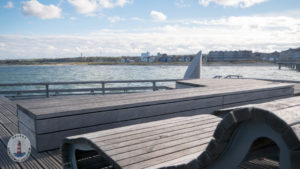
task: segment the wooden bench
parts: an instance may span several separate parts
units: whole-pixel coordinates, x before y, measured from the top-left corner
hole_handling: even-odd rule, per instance
[[[94,96],[66,97],[61,97],[26,100],[18,101],[18,109],[19,131],[29,137],[33,147],[39,151],[49,150],[58,148],[63,138],[69,136],[118,127],[135,124],[158,120],[181,116],[189,116],[197,114],[209,113],[222,108],[246,104],[271,100],[285,97],[289,97],[293,95],[293,86],[288,84],[283,84],[253,80],[232,80],[231,85],[226,84],[229,82],[220,79],[213,80],[209,80],[210,83],[214,82],[216,84],[212,87],[203,87],[165,91],[161,91],[131,94],[115,95],[106,96],[98,95]]]
[[[224,110],[226,115],[223,119],[217,116],[205,114],[186,117],[179,117],[163,120],[102,131],[69,137],[65,138],[62,148],[63,163],[65,169],[72,168],[85,168],[86,165],[101,168],[132,169],[144,168],[151,169],[157,168],[166,169],[199,169],[203,168],[212,169],[236,168],[244,161],[249,161],[261,158],[271,159],[278,162],[280,169],[300,169],[300,97],[292,97],[292,98],[277,100],[272,102],[247,106],[230,110]],[[75,162],[78,157],[92,160],[88,163]]]

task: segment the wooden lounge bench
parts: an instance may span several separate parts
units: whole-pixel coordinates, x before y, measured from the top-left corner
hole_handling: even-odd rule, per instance
[[[152,122],[79,135],[65,138],[62,147],[62,152],[64,168],[83,168],[87,165],[91,166],[95,165],[99,168],[136,169],[144,168],[185,169],[198,169],[205,168],[210,169],[237,168],[241,162],[262,158],[267,158],[278,162],[280,169],[300,169],[300,97],[292,97],[271,102],[227,110],[223,111],[224,118],[206,114],[186,117],[179,117]],[[84,163],[76,162],[79,158],[90,159],[94,162]],[[222,114],[219,110],[218,114]]]
[[[181,116],[187,116],[206,113],[207,114],[219,109],[239,105],[243,105],[255,102],[261,102],[285,97],[289,97],[293,95],[293,86],[288,84],[282,84],[263,81],[251,80],[240,80],[236,79],[231,81],[231,85],[224,85],[226,80],[220,79],[215,79],[215,86],[209,87],[182,89],[131,94],[103,96],[102,95],[73,97],[50,98],[26,100],[18,101],[18,115],[19,131],[29,137],[33,147],[40,152],[43,151],[59,148],[62,140],[68,136],[75,135],[112,128],[141,123]],[[212,83],[211,79],[208,83]]]

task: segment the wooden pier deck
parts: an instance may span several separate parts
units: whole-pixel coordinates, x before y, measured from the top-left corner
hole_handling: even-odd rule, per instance
[[[1,138],[0,147],[0,168],[3,169],[40,169],[44,168],[47,169],[62,168],[61,156],[59,150],[55,150],[41,153],[37,153],[33,148],[31,152],[31,155],[25,162],[21,163],[16,163],[11,160],[7,153],[7,144],[10,137],[18,132],[18,128],[17,109],[16,103],[0,95],[0,140]]]
[[[17,169],[22,168],[27,169],[34,168],[38,169],[43,168],[47,169],[56,168],[62,168],[63,164],[62,163],[61,154],[59,149],[39,153],[34,149],[32,149],[31,155],[28,160],[22,163],[15,163],[8,156],[6,147],[9,139],[11,136],[19,132],[18,127],[19,121],[17,115],[17,103],[8,99],[7,97],[0,96],[0,169]],[[224,84],[220,84],[221,86],[217,91],[212,88],[216,88],[213,86],[208,90],[203,89],[197,92],[193,89],[181,89],[174,93],[170,93],[171,91],[152,92],[148,93],[149,95],[160,100],[165,97],[174,99],[174,98],[186,96],[186,91],[189,91],[188,97],[193,104],[189,104],[184,106],[176,106],[180,109],[195,105],[197,97],[201,96],[202,97],[216,93],[217,98],[222,96],[218,92],[227,92],[223,90],[233,90],[237,100],[241,101],[248,104],[257,101],[258,97],[261,101],[285,97],[289,97],[290,85],[278,85],[269,84],[259,82],[260,90],[265,90],[265,94],[261,95],[261,91],[254,92],[257,97],[253,98],[253,95],[249,98],[245,98],[243,94],[239,93],[241,90],[249,93],[249,86],[245,86],[242,88],[238,87],[240,84],[230,87],[230,89],[225,89],[229,87]],[[102,102],[101,96],[65,96],[63,97],[57,97],[45,98],[50,102],[46,103],[42,99],[41,102],[36,104],[46,104],[46,107],[52,107],[48,103],[55,104],[66,104],[61,102],[61,98],[68,101],[75,99],[77,104],[88,98],[91,100],[98,98],[101,104]],[[249,169],[277,168],[278,163],[262,159],[260,160],[249,161],[241,164],[240,168]],[[136,97],[145,99],[149,99],[148,96],[140,96],[143,94],[130,94],[131,99],[137,104],[134,100]],[[109,96],[112,102],[120,97],[125,101],[129,94],[127,94],[120,96]],[[236,105],[231,102],[227,103],[225,98],[221,104],[226,103],[222,108]],[[91,159],[80,160],[83,164],[85,162],[89,163]],[[274,95],[274,86],[279,95]],[[34,100],[25,101],[26,103],[38,101],[34,99]],[[267,92],[270,90],[269,85],[273,88],[271,92]],[[253,91],[256,85],[252,84],[252,89]],[[203,144],[207,145],[209,141],[208,141]],[[230,97],[230,101],[235,98]],[[83,106],[78,105],[79,109]],[[226,93],[226,99],[229,96]],[[262,83],[266,86],[262,87]],[[188,100],[184,99],[182,100],[186,101]],[[18,101],[20,103],[24,101]],[[241,106],[241,103],[237,104]],[[69,103],[73,104],[72,101]],[[54,140],[49,141],[49,143]],[[261,99],[260,96],[263,96]],[[169,95],[165,94],[169,93]],[[88,105],[89,109],[90,105]]]
[[[300,137],[295,136],[300,130],[300,104],[299,106],[300,97],[292,97],[260,104],[248,105],[241,107],[232,109],[230,113],[226,110],[222,113],[227,114],[223,119],[217,116],[209,114],[202,114],[191,116],[174,118],[124,127],[68,137],[64,140],[64,144],[62,148],[63,162],[71,162],[66,168],[70,168],[76,164],[72,163],[73,159],[79,156],[94,152],[99,154],[102,158],[97,158],[103,163],[97,164],[103,167],[114,167],[120,169],[134,169],[139,168],[154,169],[158,168],[163,169],[184,169],[189,168],[193,169],[208,168],[224,168],[224,165],[217,167],[221,163],[226,165],[229,169],[239,165],[243,161],[265,157],[276,156],[280,153],[280,169],[298,169],[300,165],[296,159],[299,157]],[[283,158],[291,155],[288,154],[299,154],[290,158]],[[277,144],[273,144],[262,137],[270,139]],[[294,164],[290,166],[286,164],[290,160]],[[278,141],[284,138],[284,142]],[[285,151],[291,151],[283,155]],[[289,145],[287,148],[283,145]],[[247,149],[248,146],[252,148]],[[286,131],[290,128],[289,132]]]
[[[63,168],[60,150],[55,150],[39,153],[32,149],[31,155],[25,162],[21,163],[16,163],[12,161],[9,157],[7,153],[7,148],[6,150],[7,143],[10,137],[18,132],[18,120],[16,114],[17,107],[16,103],[0,95],[0,168],[3,169],[58,169]],[[278,168],[278,163],[276,162],[264,159],[258,159],[260,160],[255,160],[244,162],[240,165],[239,169],[274,169]],[[209,142],[207,140],[206,144]],[[90,160],[86,162],[91,162]],[[81,161],[82,163],[85,161]]]
[[[106,95],[73,97],[63,98],[46,98],[17,101],[18,105],[18,109],[19,127],[20,133],[27,135],[33,147],[40,152],[58,148],[64,137],[92,132],[152,121],[160,120],[166,118],[171,118],[175,116],[189,116],[197,114],[208,114],[213,112],[222,108],[243,105],[255,102],[263,102],[280,98],[289,97],[293,95],[293,86],[288,84],[284,84],[254,80],[238,79],[233,80],[219,79],[213,79],[211,80],[203,80],[203,83],[211,84],[211,86],[203,87],[162,91],[139,93],[123,95]],[[49,143],[46,142],[52,139]]]

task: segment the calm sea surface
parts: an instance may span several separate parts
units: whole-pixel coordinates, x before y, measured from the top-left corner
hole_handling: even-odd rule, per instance
[[[146,79],[163,79],[182,78],[186,70],[187,66],[144,66],[108,65],[62,65],[58,66],[0,66],[0,83],[10,83],[33,82],[42,82],[65,81],[83,81],[106,80],[123,80]],[[225,76],[230,74],[241,75],[244,77],[277,79],[298,80],[300,81],[300,72],[295,71],[287,68],[283,68],[279,71],[277,66],[239,66],[236,65],[232,66],[203,66],[203,78],[211,78],[217,75]]]

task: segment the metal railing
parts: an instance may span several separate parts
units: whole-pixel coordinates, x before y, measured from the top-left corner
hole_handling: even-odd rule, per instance
[[[162,79],[160,80],[126,80],[104,81],[82,81],[60,82],[54,82],[32,83],[12,83],[0,84],[0,94],[10,98],[39,97],[45,97],[66,95],[97,94],[111,94],[128,93],[149,91],[164,90],[173,89],[173,87],[160,85],[156,83],[163,82],[175,82],[184,79]],[[81,85],[98,86],[99,84],[99,87],[78,88],[78,86],[83,86]],[[127,84],[127,86],[123,86],[117,85],[118,86],[108,85],[109,84]],[[53,88],[53,86],[58,86],[60,85],[64,85],[60,88]],[[68,85],[78,85],[75,87],[65,87]],[[140,86],[128,86],[134,83]],[[18,90],[11,90],[14,86]],[[149,85],[140,85],[145,83]]]
[[[244,77],[240,75],[228,75],[224,77],[220,75],[217,75],[212,78],[217,79],[223,79],[221,78],[230,79],[239,79]]]

